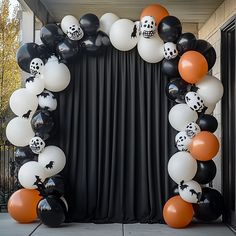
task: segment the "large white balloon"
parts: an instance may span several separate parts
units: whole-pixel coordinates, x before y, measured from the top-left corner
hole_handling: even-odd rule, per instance
[[[155,36],[150,38],[143,38],[145,37],[141,36],[138,43],[138,51],[143,60],[150,63],[156,63],[160,61],[164,58],[164,43],[156,33]]]
[[[212,114],[216,106],[216,104],[209,104],[208,103],[207,108],[205,112],[205,114]]]
[[[66,163],[66,158],[64,153],[59,147],[55,146],[47,146],[43,151],[43,152],[39,154],[38,158],[38,162],[43,166],[47,177],[50,177],[60,172],[64,167]]]
[[[182,181],[188,181],[192,180],[195,175],[197,171],[197,162],[190,154],[190,153],[183,151],[182,151],[174,154],[170,159],[168,163],[168,172],[171,178],[178,184]]]
[[[215,104],[222,98],[224,90],[221,81],[215,77],[214,76],[206,75],[203,80],[199,81],[201,82],[196,83],[196,87],[198,88],[197,93],[202,97],[204,101],[206,106],[210,104]]]
[[[40,78],[31,77],[27,79],[26,78],[25,85],[26,89],[31,93],[35,94],[36,95],[41,94],[44,89],[44,80]]]
[[[24,118],[19,117],[15,117],[9,122],[6,128],[6,134],[7,138],[13,145],[21,147],[27,146],[32,138],[33,138],[35,134],[34,133],[31,126],[30,120],[28,120]]]
[[[191,110],[187,104],[178,104],[174,106],[173,106],[170,111],[169,114],[169,121],[172,127],[177,130],[180,131],[184,130],[186,125],[191,122],[195,122],[198,118],[197,112]]]
[[[42,184],[46,177],[44,169],[38,162],[34,161],[30,161],[21,166],[20,170],[19,168],[18,177],[19,181],[22,186],[27,189],[35,189],[37,188],[37,184]]]
[[[182,181],[178,186],[179,190],[180,197],[185,201],[191,203],[198,203],[196,202],[200,201],[202,190],[200,185],[195,181],[192,180],[187,182]]]
[[[73,16],[71,15],[67,15],[64,17],[63,18],[61,22],[61,28],[64,33],[67,34],[67,32],[70,26],[73,25],[79,25],[79,21]]]
[[[112,13],[105,13],[105,14],[101,16],[100,21],[100,30],[104,32],[109,36],[110,35],[110,31],[111,27],[113,24],[114,23],[118,20],[119,20],[119,17],[116,15]]]
[[[36,95],[30,92],[25,88],[21,88],[15,91],[14,91],[10,98],[10,107],[13,112],[14,113],[18,116],[26,118],[30,118],[36,110],[38,106],[38,100]]]
[[[120,19],[113,23],[111,28],[110,31],[110,40],[113,46],[117,49],[121,51],[128,51],[132,49],[137,45],[138,39],[138,33],[134,30],[138,28],[137,27],[131,20],[127,19]]]
[[[63,90],[69,85],[70,81],[70,72],[68,68],[65,64],[61,63],[59,63],[57,58],[55,57],[51,57],[45,65],[43,71],[43,77],[45,84],[45,88],[53,92],[58,92]]]

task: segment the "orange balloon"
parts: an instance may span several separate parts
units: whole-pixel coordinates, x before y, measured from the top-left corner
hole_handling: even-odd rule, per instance
[[[210,132],[206,131],[203,131],[199,133],[192,139],[191,145],[190,143],[189,149],[191,154],[196,160],[203,161],[208,161],[215,157],[219,150],[219,142],[216,136]]]
[[[20,223],[29,223],[35,221],[37,218],[37,206],[38,202],[43,198],[39,195],[39,191],[35,190],[27,189],[21,189],[13,193],[8,202],[8,212],[12,218],[19,222]]]
[[[190,224],[190,223],[192,220],[194,213],[194,211],[191,203],[186,202],[179,196],[175,196],[171,198],[166,202],[166,203],[163,210],[163,216],[165,221],[170,227],[177,228],[183,228]]]
[[[182,79],[191,84],[194,84],[201,80],[207,74],[208,70],[208,64],[205,58],[201,53],[194,51],[188,51],[182,55],[179,61],[178,67],[180,75],[181,75]]]
[[[143,11],[142,11],[140,19],[141,19],[145,16],[152,16],[156,19],[155,20],[158,27],[159,22],[165,17],[169,15],[169,12],[162,6],[158,4],[154,4],[150,5],[143,9]]]

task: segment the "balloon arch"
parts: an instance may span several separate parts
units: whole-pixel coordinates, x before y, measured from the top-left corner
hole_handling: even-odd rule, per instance
[[[8,204],[8,210],[10,214],[16,221],[24,223],[32,222],[38,217],[47,226],[59,226],[65,219],[65,213],[69,209],[63,195],[64,182],[58,174],[64,167],[66,163],[65,153],[57,146],[45,146],[53,125],[52,113],[57,107],[57,101],[53,93],[63,91],[70,82],[70,72],[64,62],[70,62],[78,53],[98,54],[103,52],[111,43],[119,51],[129,51],[137,45],[139,54],[147,63],[156,63],[161,62],[162,71],[170,80],[166,88],[166,96],[177,104],[172,107],[169,113],[169,121],[172,127],[179,132],[175,138],[176,146],[179,151],[172,156],[168,163],[168,172],[172,180],[178,185],[177,194],[166,202],[163,211],[164,220],[170,226],[176,228],[186,227],[192,220],[193,216],[200,220],[208,221],[215,220],[223,213],[223,197],[217,190],[202,186],[212,181],[216,174],[216,167],[212,159],[217,155],[219,148],[219,142],[214,134],[218,125],[216,118],[211,115],[217,103],[223,95],[223,87],[219,79],[207,74],[216,61],[216,53],[211,44],[204,40],[199,40],[191,33],[182,33],[182,26],[178,18],[171,16],[165,8],[157,4],[153,4],[143,9],[140,20],[135,22],[128,19],[121,19],[113,13],[106,13],[99,19],[95,14],[86,14],[78,20],[69,14],[63,18],[60,24],[48,24],[42,27],[40,36],[43,44],[27,43],[21,46],[17,53],[17,62],[22,70],[32,74],[25,82],[25,87],[17,90],[10,96],[10,107],[16,116],[7,125],[6,134],[9,141],[16,146],[15,158],[19,168],[18,179],[23,188],[15,192],[11,197]]]

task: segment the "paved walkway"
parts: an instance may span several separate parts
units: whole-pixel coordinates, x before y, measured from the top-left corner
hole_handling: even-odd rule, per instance
[[[222,224],[193,224],[187,228],[178,230],[170,228],[168,226],[160,224],[124,224],[126,225],[118,224],[80,224],[78,223],[64,224],[63,227],[55,228],[49,228],[41,224],[38,228],[39,223],[27,224],[19,224],[10,218],[8,214],[4,213],[0,213],[0,236],[67,236],[233,236],[235,235],[232,231]]]

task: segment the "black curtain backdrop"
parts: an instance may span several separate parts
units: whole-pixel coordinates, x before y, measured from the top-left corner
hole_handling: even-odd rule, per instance
[[[136,49],[129,52],[121,52],[111,47],[103,55],[97,56],[80,55],[73,63],[69,65],[72,77],[69,87],[63,92],[59,94],[59,104],[57,117],[58,145],[64,150],[67,157],[67,162],[64,172],[66,187],[66,196],[69,206],[68,221],[104,223],[112,222],[127,223],[136,222],[149,223],[162,222],[162,209],[165,202],[169,197],[171,185],[167,170],[167,161],[175,151],[174,144],[174,133],[168,122],[168,112],[170,105],[165,95],[165,85],[167,81],[161,73],[160,64],[148,64],[141,59]]]

